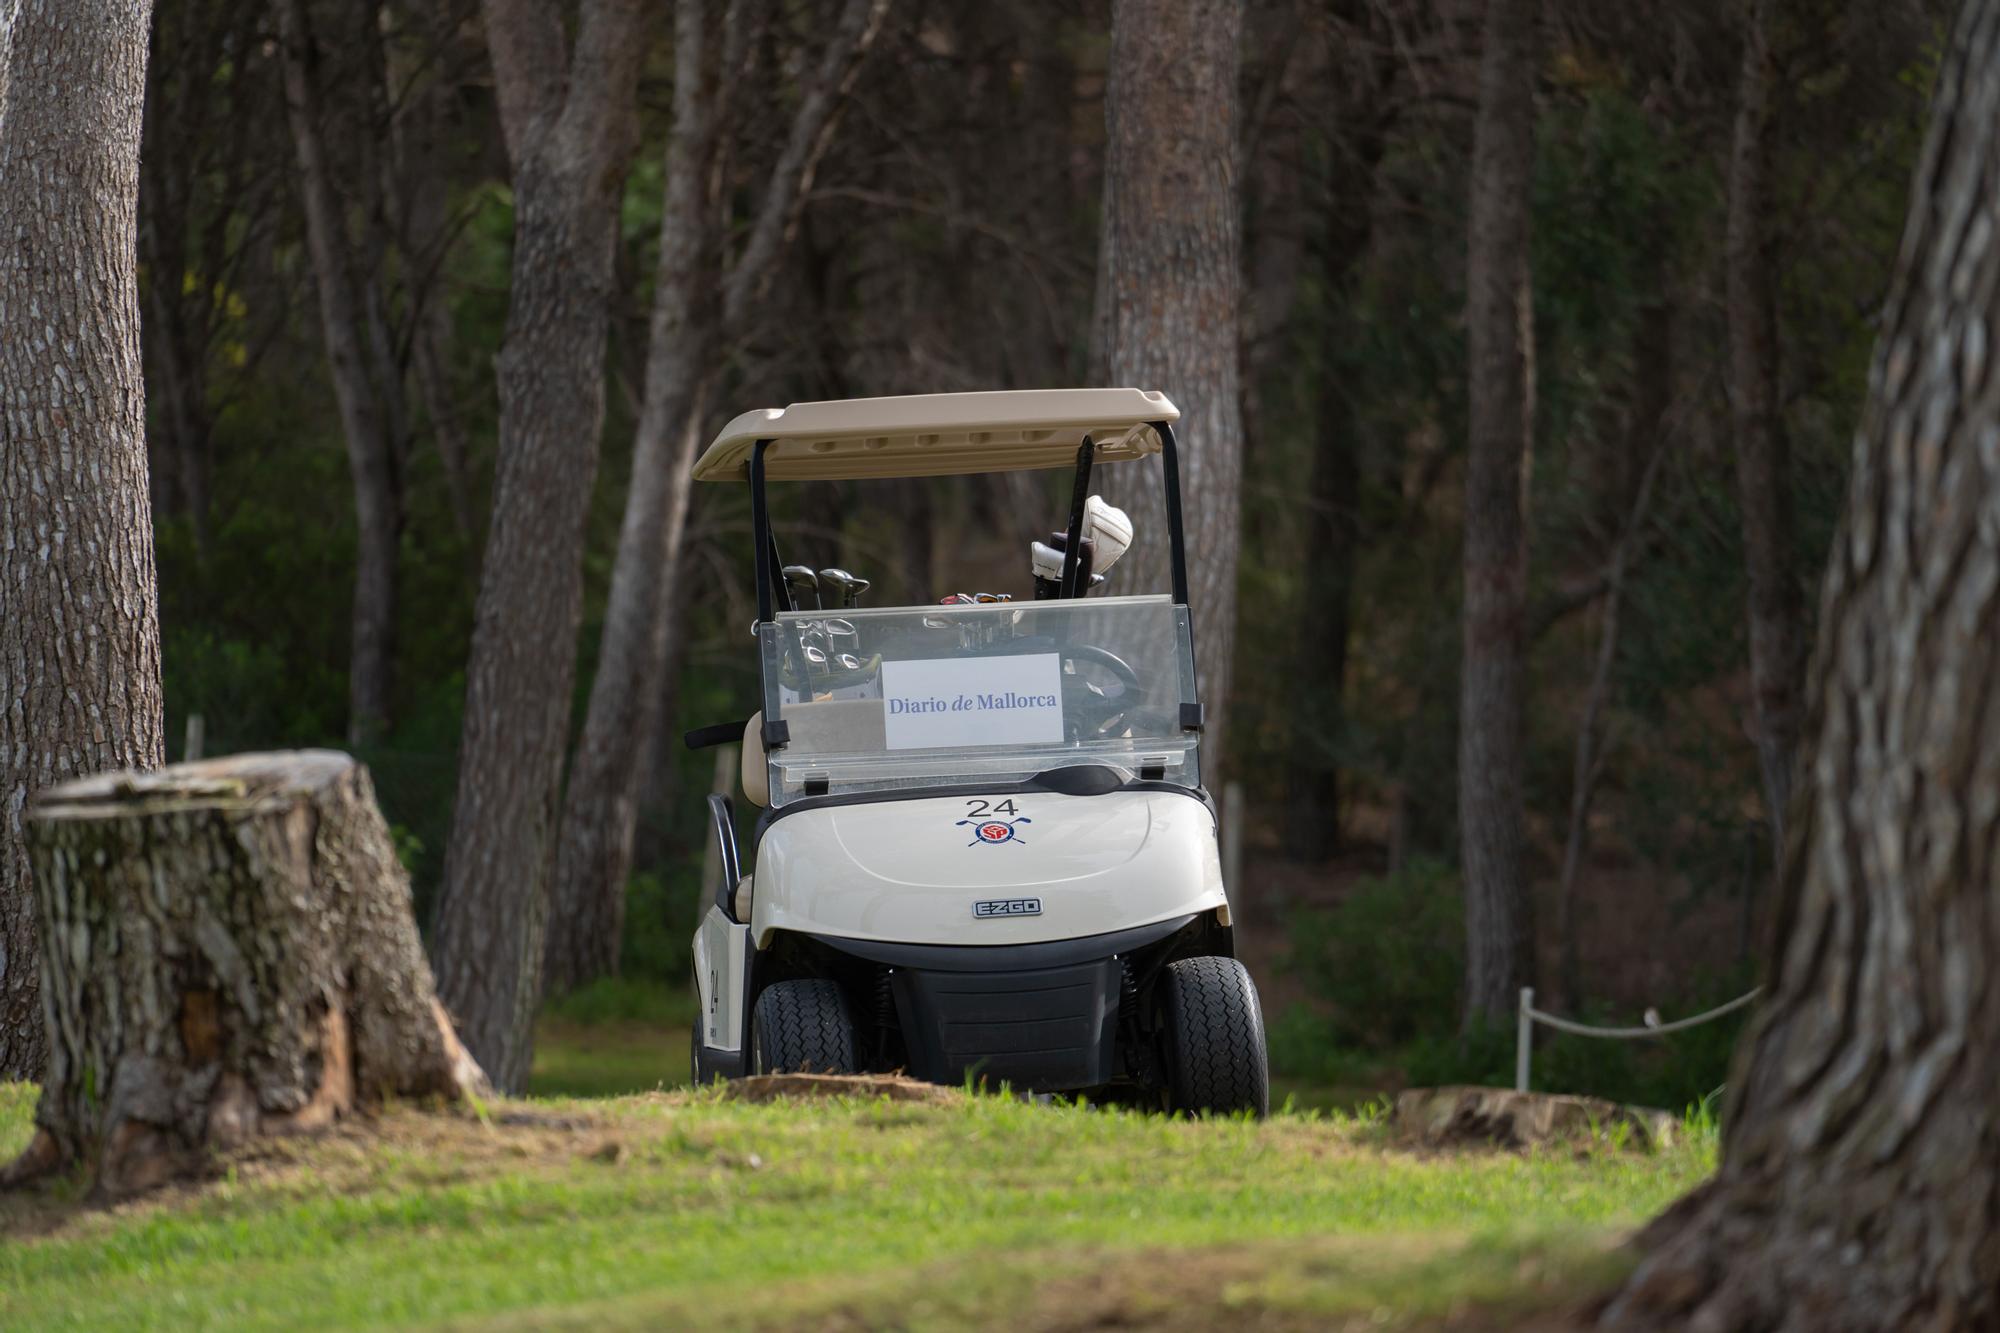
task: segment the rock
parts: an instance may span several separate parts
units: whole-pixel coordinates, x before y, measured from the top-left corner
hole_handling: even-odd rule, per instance
[[[1468,1086],[1409,1089],[1397,1095],[1390,1122],[1403,1137],[1429,1148],[1481,1145],[1515,1149],[1552,1144],[1605,1145],[1616,1143],[1635,1151],[1652,1151],[1672,1143],[1679,1121],[1664,1111],[1622,1105],[1605,1099]]]

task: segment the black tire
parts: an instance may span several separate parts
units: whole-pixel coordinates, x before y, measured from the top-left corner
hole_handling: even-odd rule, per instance
[[[846,1074],[857,1072],[854,1031],[845,995],[837,984],[827,979],[803,979],[778,982],[763,990],[753,1011],[749,1073],[760,1074],[792,1072]]]
[[[1260,1005],[1254,984],[1243,964],[1232,958],[1203,956],[1170,963],[1158,981],[1168,1109],[1178,1113],[1224,1115],[1247,1111],[1262,1119],[1269,1111],[1268,1058]]]

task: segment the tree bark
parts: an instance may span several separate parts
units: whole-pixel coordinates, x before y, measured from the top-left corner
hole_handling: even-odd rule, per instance
[[[6,112],[13,27],[19,0],[0,0],[0,119],[4,119]]]
[[[207,1148],[233,1146],[253,1135],[316,1130],[361,1102],[393,1096],[459,1096],[482,1082],[435,998],[411,912],[411,895],[365,769],[342,753],[308,751],[244,756],[78,780],[40,793],[28,815],[41,921],[51,1056],[31,1146],[0,1181],[8,1184],[78,1161],[91,1167],[97,1193],[115,1199],[197,1168]]]
[[[1221,766],[1234,639],[1242,437],[1239,371],[1241,288],[1237,162],[1238,44],[1243,15],[1242,0],[1115,0],[1106,92],[1106,141],[1092,358],[1095,381],[1165,392],[1184,413],[1177,428],[1192,601],[1197,615],[1200,683],[1208,720],[1204,749],[1211,776]],[[1140,537],[1115,576],[1123,592],[1158,591],[1169,587],[1167,525],[1159,466],[1151,462],[1106,469],[1100,489],[1130,512]]]
[[[723,49],[721,84],[733,83],[746,21],[740,5],[730,7],[723,34],[715,31],[711,4],[682,0],[676,10],[676,90],[642,412],[590,703],[566,791],[545,964],[545,985],[557,992],[616,971],[640,793],[658,726],[662,673],[669,658],[669,599],[676,597],[695,452],[701,441],[703,384],[716,370],[716,349],[741,327],[757,291],[779,259],[858,64],[880,26],[888,0],[849,0],[819,55],[749,231],[743,254],[718,285],[724,234],[716,167],[732,100],[719,96],[716,52]]]
[[[350,621],[348,744],[359,748],[384,735],[391,719],[398,556],[403,519],[390,429],[370,375],[345,217],[326,149],[314,51],[304,0],[277,0],[288,119],[296,151],[300,192],[321,317],[322,333],[349,461],[356,523],[356,571]]]
[[[1850,1330],[1991,1328],[2000,1318],[2000,986],[1993,982],[2000,946],[2000,578],[2000,464],[1990,330],[2000,309],[2000,152],[2000,0],[1973,0],[1963,8],[1943,62],[1857,446],[1845,518],[1831,551],[1806,709],[1807,754],[1787,845],[1769,984],[1731,1073],[1719,1174],[1648,1229],[1639,1267],[1601,1313],[1605,1327]]]
[[[1533,326],[1529,263],[1531,177],[1533,171],[1537,10],[1533,0],[1490,0],[1486,14],[1471,184],[1468,304],[1470,423],[1464,507],[1464,604],[1459,754],[1459,817],[1467,934],[1465,1017],[1468,1027],[1500,1021],[1514,1011],[1518,987],[1532,984],[1534,923],[1523,861],[1524,693],[1528,542],[1524,492],[1533,423]]]
[[[1793,522],[1787,443],[1780,398],[1777,293],[1769,176],[1773,126],[1772,100],[1778,83],[1768,39],[1769,0],[1754,0],[1746,25],[1729,171],[1726,258],[1730,390],[1745,560],[1749,587],[1747,614],[1756,744],[1776,862],[1782,857],[1800,723],[1799,700],[1803,670],[1802,604],[1792,562]]]
[[[513,166],[515,241],[509,310],[498,367],[500,422],[492,522],[484,557],[470,659],[458,787],[434,938],[441,994],[481,1064],[505,1091],[523,1087],[532,1057],[532,1020],[540,995],[548,884],[574,680],[586,514],[596,469],[604,406],[604,364],[620,199],[637,131],[636,87],[646,28],[639,0],[589,0],[577,22],[574,57],[566,59],[563,14],[537,0],[488,0],[484,8],[503,128]]]
[[[37,983],[37,946],[22,815],[29,792],[66,779],[106,769],[155,766],[164,758],[159,625],[146,459],[136,271],[136,202],[149,6],[144,0],[23,0],[13,18],[7,61],[36,75],[13,80],[0,117],[0,1078],[38,1077],[46,1051]]]

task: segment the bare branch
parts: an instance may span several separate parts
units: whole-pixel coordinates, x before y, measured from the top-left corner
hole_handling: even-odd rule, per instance
[[[735,327],[767,279],[774,263],[795,228],[797,215],[832,133],[839,108],[851,86],[861,59],[873,44],[891,0],[848,0],[820,58],[814,77],[807,86],[741,254],[726,283],[724,294],[724,325]]]

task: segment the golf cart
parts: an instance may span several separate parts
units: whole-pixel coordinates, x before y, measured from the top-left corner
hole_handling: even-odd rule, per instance
[[[762,811],[746,865],[729,796],[709,797],[718,874],[693,946],[699,1016],[691,1054],[696,1082],[757,1073],[903,1071],[925,1080],[1079,1094],[1194,1112],[1268,1111],[1267,1057],[1257,990],[1233,952],[1231,912],[1218,856],[1216,806],[1201,784],[1202,709],[1197,692],[1171,401],[1134,388],[948,394],[801,404],[737,416],[697,461],[695,479],[750,485],[762,707],[752,718],[688,732],[690,747],[741,742],[741,794]],[[1067,529],[1030,544],[1034,599],[953,593],[938,604],[862,609],[867,580],[840,570],[783,565],[772,531],[767,482],[925,477],[1048,468],[1074,469]],[[1135,536],[1127,516],[1088,491],[1094,466],[1161,455],[1172,595],[1088,595]]]

